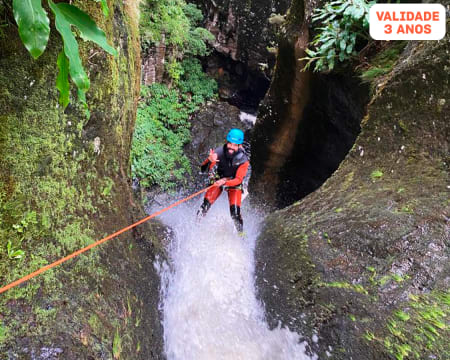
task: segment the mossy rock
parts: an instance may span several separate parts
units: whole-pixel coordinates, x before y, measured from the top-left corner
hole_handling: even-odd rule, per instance
[[[449,336],[448,314],[450,310],[448,300],[450,264],[448,257],[448,202],[449,164],[448,147],[450,116],[449,56],[450,40],[448,36],[440,41],[410,42],[396,65],[377,88],[362,122],[362,130],[354,146],[336,172],[319,189],[302,200],[269,216],[265,222],[256,250],[258,292],[266,306],[269,322],[275,327],[278,321],[303,335],[320,358],[339,359],[403,359],[448,358],[449,352],[446,340]],[[319,342],[311,341],[315,333]]]
[[[58,104],[58,96],[55,86],[57,72],[56,61],[62,42],[53,26],[47,50],[37,61],[32,60],[20,40],[14,23],[2,27],[0,73],[0,280],[4,285],[132,223],[145,215],[141,208],[135,205],[129,183],[130,165],[129,161],[130,145],[135,120],[140,78],[140,51],[137,25],[132,20],[135,16],[134,2],[108,1],[111,15],[105,19],[97,2],[75,2],[92,16],[105,31],[110,43],[120,51],[115,59],[91,43],[81,41],[80,50],[84,65],[90,77],[91,87],[86,97],[92,117],[87,119],[73,92],[70,105],[64,111]],[[0,358],[14,359],[19,358],[110,359],[114,355],[113,344],[116,333],[121,340],[122,358],[160,358],[162,353],[162,330],[158,311],[159,279],[153,264],[156,254],[162,253],[159,240],[164,230],[159,224],[153,223],[123,235],[1,295],[0,300]],[[14,251],[23,250],[22,259],[14,255]],[[12,19],[12,13],[4,14],[6,19]]]

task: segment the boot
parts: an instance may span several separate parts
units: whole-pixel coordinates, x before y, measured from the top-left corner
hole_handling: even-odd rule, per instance
[[[242,233],[243,231],[243,220],[240,211],[240,207],[236,205],[231,205],[230,208],[230,213],[237,231],[239,232],[237,233]]]
[[[197,212],[197,219],[198,221],[205,216],[209,209],[210,209],[211,205],[211,203],[206,199],[204,199],[204,201],[200,208]]]

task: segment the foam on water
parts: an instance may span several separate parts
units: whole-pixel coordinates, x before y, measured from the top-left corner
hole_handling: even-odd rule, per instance
[[[252,114],[246,113],[242,111],[241,110],[239,117],[241,121],[245,123],[246,122],[250,123],[251,125],[255,125],[257,117],[257,116]]]
[[[158,264],[162,281],[161,308],[163,316],[165,350],[168,360],[218,360],[225,359],[236,360],[240,359],[251,360],[272,359],[288,360],[318,359],[305,355],[305,343],[299,343],[299,335],[284,328],[269,329],[264,319],[263,307],[255,295],[253,251],[258,231],[258,224],[261,219],[254,210],[243,207],[245,238],[238,236],[230,218],[226,194],[223,194],[200,223],[196,223],[196,211],[200,205],[202,199],[187,204],[183,204],[162,215],[163,222],[172,228],[173,234],[169,247],[170,264]]]

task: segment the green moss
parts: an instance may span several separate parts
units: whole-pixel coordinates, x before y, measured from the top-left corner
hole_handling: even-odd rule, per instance
[[[382,51],[377,53],[370,61],[370,65],[366,70],[362,72],[360,76],[363,81],[373,83],[378,78],[390,72],[398,59],[401,53],[405,47],[407,43],[406,41],[396,41],[389,44],[387,48]]]
[[[442,359],[450,357],[450,351],[448,347],[448,339],[450,335],[448,321],[448,317],[450,314],[450,292],[433,292],[429,294],[419,295],[410,295],[410,301],[403,304],[401,309],[396,309],[389,318],[386,327],[385,335],[375,335],[374,339],[382,344],[386,349],[390,353],[398,359],[408,358],[413,359],[436,358],[436,354]]]
[[[0,322],[0,344],[5,343],[8,339],[8,329],[4,326],[2,322]]]
[[[408,130],[407,126],[404,121],[400,120],[398,122],[399,126],[402,130],[406,132]]]
[[[367,290],[361,285],[359,284],[351,284],[347,282],[321,282],[318,284],[319,286],[336,288],[347,289],[363,294],[368,294]]]
[[[0,230],[4,238],[10,239],[14,246],[25,250],[25,257],[20,261],[7,260],[6,247],[0,243],[0,274],[8,274],[2,276],[2,282],[10,282],[34,270],[59,256],[87,245],[93,241],[93,226],[85,219],[79,219],[78,214],[94,214],[96,209],[93,203],[93,193],[88,195],[83,188],[84,181],[98,176],[95,170],[90,170],[81,177],[79,173],[87,156],[82,152],[75,153],[75,143],[80,140],[77,132],[67,133],[65,124],[60,121],[60,112],[40,109],[40,114],[29,112],[22,117],[9,116],[0,124],[2,133],[8,134],[8,143],[4,145],[0,162],[0,168],[8,170],[8,179],[4,178],[3,183],[9,179],[14,185],[10,187],[7,195],[2,196],[1,203],[2,212]],[[48,273],[43,275],[44,280],[50,276]],[[49,129],[43,133],[39,128]],[[12,292],[12,297],[20,294]],[[5,299],[10,297],[7,293]]]
[[[383,175],[383,172],[381,170],[377,169],[377,170],[372,171],[371,175],[370,175],[372,180],[380,179]]]
[[[104,184],[101,194],[105,197],[107,197],[111,195],[111,191],[113,187],[114,183],[114,181],[110,178],[106,177],[104,180]]]
[[[364,72],[361,75],[361,79],[362,77],[363,81],[370,82],[374,80],[376,78],[387,73],[392,69],[388,67],[388,68],[373,67],[368,70]]]
[[[405,205],[401,207],[400,211],[404,213],[411,214],[415,213],[414,212],[413,208],[408,205]]]
[[[353,181],[354,176],[354,172],[352,171],[345,176],[343,183],[342,181],[342,191],[344,191],[348,189],[351,185]]]
[[[58,94],[54,86],[56,75],[56,58],[61,46],[60,40],[53,28],[47,51],[36,61],[29,58],[15,29],[8,29],[7,41],[0,39],[0,48],[5,51],[0,59],[0,227],[0,286],[5,285],[90,243],[126,224],[132,216],[142,217],[138,210],[129,208],[129,191],[122,176],[118,176],[120,168],[128,173],[131,130],[134,126],[136,91],[135,86],[139,86],[134,50],[137,44],[137,37],[132,44],[120,43],[123,47],[117,59],[108,56],[91,44],[80,42],[80,54],[91,75],[91,88],[87,95],[92,117],[88,121],[74,103],[64,111],[57,105]],[[127,284],[132,291],[141,290],[137,275],[130,275],[134,270],[124,271],[111,260],[125,254],[124,260],[134,262],[132,268],[147,267],[138,247],[134,247],[132,253],[122,251],[121,246],[110,246],[92,250],[5,293],[0,298],[0,358],[8,357],[9,352],[22,351],[24,340],[29,351],[41,348],[47,342],[59,343],[64,350],[78,358],[96,358],[100,352],[111,358],[112,322],[121,317],[121,307],[126,287],[121,285],[121,291],[117,291],[118,284]],[[130,27],[122,21],[124,3],[117,1],[109,2],[114,16],[104,19],[98,3],[77,2],[94,17],[111,38],[113,34],[125,34]],[[124,348],[129,353],[136,348],[135,334],[128,330],[136,328],[134,322],[125,328],[130,334]],[[21,249],[26,253],[22,259],[12,259],[8,255],[6,238],[11,241],[13,249]],[[89,329],[88,324],[95,326],[100,337],[80,335],[80,324]],[[99,154],[94,153],[93,142],[94,137],[100,137],[102,146]],[[152,286],[154,279],[149,278],[145,286]],[[143,237],[150,238],[147,232]]]
[[[106,334],[106,330],[98,316],[95,314],[91,314],[89,318],[88,323],[91,329],[91,332],[96,336],[101,339],[105,338]]]
[[[34,315],[35,313],[35,318],[38,324],[44,324],[48,321],[54,319],[56,316],[57,312],[56,308],[44,309],[36,305],[33,309]]]

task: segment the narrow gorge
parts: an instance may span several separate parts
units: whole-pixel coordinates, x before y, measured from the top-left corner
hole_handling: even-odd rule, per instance
[[[58,1],[78,8],[94,20],[118,55],[109,54],[71,26],[90,85],[84,105],[71,74],[68,106],[61,101],[61,52],[66,40],[57,32],[51,0],[41,1],[50,21],[50,37],[44,53],[35,61],[25,47],[16,22],[18,2],[11,0],[0,1],[0,287],[30,273],[211,185],[199,168],[209,151],[225,143],[230,128],[242,128],[251,166],[245,185],[249,194],[242,203],[244,232],[235,232],[226,193],[222,195],[203,219],[197,217],[204,193],[151,220],[0,295],[0,359],[141,359],[368,360],[449,359],[450,268],[449,261],[450,230],[449,215],[450,35],[438,41],[374,41],[368,36],[349,35],[320,68],[306,67],[324,24],[313,19],[319,11],[333,11],[327,1],[299,0],[221,1],[208,0]],[[369,2],[339,0],[333,5],[365,9]],[[351,30],[364,35],[368,25],[360,21]],[[450,2],[441,2],[450,16]],[[340,48],[349,56],[339,60]],[[333,26],[341,26],[338,14]]]

